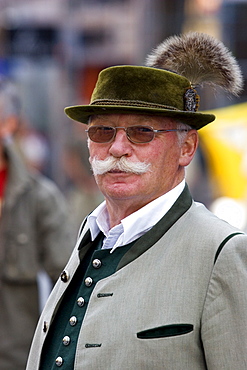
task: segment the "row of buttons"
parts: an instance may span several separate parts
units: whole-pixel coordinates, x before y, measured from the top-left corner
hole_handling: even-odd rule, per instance
[[[92,266],[96,269],[100,268],[102,264],[102,262],[98,259],[94,259],[92,262]],[[87,277],[85,280],[85,284],[88,288],[89,287],[93,284],[93,279],[91,277]]]
[[[60,276],[61,280],[64,282],[68,282],[68,281],[70,277],[67,271],[65,269]],[[96,269],[100,268],[102,264],[102,262],[98,259],[94,259],[92,262],[92,266]],[[62,342],[64,346],[68,346],[71,342],[71,338],[67,335],[63,337]],[[62,357],[58,356],[55,361],[56,366],[60,367],[62,366],[64,361]],[[76,316],[72,316],[71,318],[70,316],[69,322],[71,326],[75,326],[76,325],[78,320]],[[93,282],[93,280],[91,277],[87,277],[84,281],[85,285],[88,287],[92,286]],[[80,296],[77,300],[77,304],[79,307],[83,307],[85,303],[85,302],[84,298]]]
[[[63,282],[68,282],[69,278],[70,278],[69,273],[65,270],[61,273],[60,278]],[[94,259],[92,263],[92,266],[97,269],[101,267],[102,263],[99,259]]]

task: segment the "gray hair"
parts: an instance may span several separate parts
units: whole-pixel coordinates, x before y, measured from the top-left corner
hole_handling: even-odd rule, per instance
[[[183,123],[180,121],[176,120],[177,128],[178,129],[183,131],[177,131],[177,134],[179,145],[182,145],[184,141],[188,131],[192,129],[192,127],[190,125]]]

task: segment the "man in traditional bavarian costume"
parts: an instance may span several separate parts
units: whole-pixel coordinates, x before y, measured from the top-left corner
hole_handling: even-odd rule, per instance
[[[193,201],[185,181],[185,167],[191,162],[198,145],[198,130],[215,119],[214,115],[197,112],[199,99],[195,87],[204,83],[217,84],[233,94],[238,94],[242,85],[241,73],[235,60],[222,43],[205,34],[192,33],[179,37],[173,37],[161,44],[147,60],[147,66],[119,66],[107,68],[100,73],[90,105],[67,107],[65,113],[74,120],[86,124],[91,166],[98,185],[106,200],[84,220],[75,249],[49,299],[39,322],[33,342],[27,368],[29,370],[73,369],[99,370],[170,369],[179,370],[219,369],[242,370],[247,368],[247,236],[243,233],[213,215],[203,205]]]

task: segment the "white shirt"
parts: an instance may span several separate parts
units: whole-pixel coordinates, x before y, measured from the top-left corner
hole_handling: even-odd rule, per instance
[[[149,203],[137,211],[124,218],[119,224],[110,229],[109,221],[109,217],[105,201],[98,206],[88,217],[88,221],[92,239],[94,241],[100,231],[105,235],[102,247],[102,249],[111,249],[111,253],[118,247],[128,244],[141,236],[153,227],[169,210],[175,202],[182,192],[185,186],[185,179],[180,184],[165,194]]]

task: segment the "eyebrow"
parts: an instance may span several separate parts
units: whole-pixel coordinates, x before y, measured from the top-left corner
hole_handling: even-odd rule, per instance
[[[108,125],[115,124],[115,120],[114,119],[111,123],[111,115],[93,115],[90,117],[89,124],[96,122],[94,121],[99,121],[103,123],[106,122],[107,122]],[[152,127],[152,123],[157,123],[153,121],[153,117],[151,116],[139,115],[135,115],[135,122],[133,122],[134,125],[139,124],[139,125],[146,124],[150,126],[151,125]],[[126,118],[128,115],[130,114],[126,114]]]

